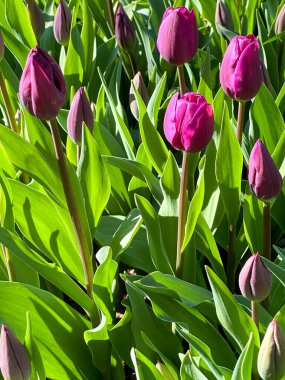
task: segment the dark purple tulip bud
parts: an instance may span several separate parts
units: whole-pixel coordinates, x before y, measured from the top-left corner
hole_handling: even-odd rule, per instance
[[[51,56],[39,47],[37,46],[31,50],[28,56],[25,67],[20,80],[19,90],[20,100],[27,110],[33,115],[41,119],[50,120],[56,117],[65,100],[66,90],[66,86],[64,78],[60,68]]]
[[[115,22],[115,34],[118,45],[125,50],[129,52],[133,50],[135,43],[136,36],[135,35],[135,30],[134,26],[128,16],[124,10],[123,6],[119,3],[118,6],[116,13]]]
[[[138,72],[133,79],[133,84],[142,98],[146,106],[148,104],[149,98],[148,92],[143,79],[141,72]],[[138,119],[139,117],[138,105],[135,96],[134,91],[132,86],[131,85],[129,98],[130,108],[132,113],[135,118]]]
[[[39,38],[44,31],[45,27],[45,22],[42,11],[41,10],[35,1],[36,0],[28,0],[27,5],[27,7],[32,27],[35,35],[37,39]]]
[[[226,94],[230,97],[237,100],[244,101],[250,100],[252,98],[256,95],[263,81],[263,74],[259,49],[259,44],[256,38],[252,34],[247,36],[237,36],[232,39],[226,51],[221,65],[220,74],[220,79],[221,85]]]
[[[195,13],[193,9],[190,11],[184,7],[178,7],[174,8],[170,7],[164,13],[158,34],[157,43],[157,47],[160,54],[167,62],[176,65],[181,65],[193,59],[197,52],[199,40],[199,35],[196,20]]]
[[[254,254],[247,260],[242,269],[239,276],[239,285],[242,295],[246,298],[252,301],[261,301],[265,299],[268,295],[271,287],[272,281],[271,275],[267,267],[258,253]]]
[[[74,97],[68,114],[67,123],[68,133],[74,143],[80,143],[82,138],[82,124],[84,121],[92,134],[93,130],[94,119],[91,107],[86,95],[83,87],[81,87],[76,93]]]
[[[58,43],[63,45],[67,45],[69,41],[71,28],[72,16],[70,11],[68,7],[63,0],[60,0],[55,16],[54,21],[53,29],[55,38]]]
[[[213,110],[211,106],[202,95],[195,93],[186,93],[182,96],[177,92],[172,97],[166,111],[164,121],[164,132],[167,139],[175,149],[185,151],[188,153],[193,153],[198,152],[204,149],[212,138],[214,127],[214,123]]]
[[[276,380],[280,380],[284,379],[285,371],[285,336],[277,320],[273,320],[268,326],[259,350],[257,366],[260,377],[264,380],[272,379]]]
[[[19,341],[12,331],[2,324],[0,343],[0,366],[3,377],[12,380],[28,380],[30,376],[31,372],[31,368],[30,361],[28,353],[26,349]]]
[[[276,19],[275,26],[275,31],[276,35],[277,35],[285,31],[285,4],[284,4],[279,13]]]
[[[220,26],[227,29],[232,31],[234,28],[232,18],[228,9],[226,5],[223,0],[218,0],[217,2],[215,16],[215,22],[218,33],[223,37],[226,38],[226,37],[223,32],[223,31],[220,27]]]
[[[3,37],[0,29],[0,62],[3,57],[4,57],[4,53],[5,49]]]
[[[278,196],[282,188],[282,177],[273,160],[267,149],[260,139],[255,143],[255,144],[250,155],[248,166],[248,180],[252,191],[255,195],[259,199],[267,201]]]

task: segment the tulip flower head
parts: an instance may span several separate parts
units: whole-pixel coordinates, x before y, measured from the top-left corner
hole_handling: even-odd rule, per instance
[[[172,97],[166,111],[164,121],[164,132],[167,139],[175,149],[184,151],[188,153],[194,153],[203,150],[208,144],[212,137],[214,129],[214,122],[213,111],[211,106],[202,95],[195,93],[186,93],[182,96],[177,92]]]
[[[82,138],[82,123],[84,122],[92,133],[93,129],[94,119],[91,107],[86,95],[83,86],[77,92],[74,97],[68,114],[67,123],[68,133],[72,140],[76,143],[80,143]]]
[[[12,380],[27,380],[30,378],[31,370],[30,361],[28,353],[26,349],[19,341],[12,331],[2,324],[0,343],[0,366],[3,377]]]
[[[142,76],[140,71],[138,72],[133,79],[133,84],[142,98],[146,106],[148,104],[149,98],[148,92]],[[129,97],[130,108],[133,115],[137,120],[139,118],[139,114],[138,105],[135,96],[133,88],[131,85]]]
[[[239,285],[242,295],[246,298],[252,301],[261,301],[265,299],[268,295],[271,287],[272,282],[272,278],[270,273],[267,267],[258,253],[256,253],[249,258],[244,265],[240,273],[239,278]]]
[[[72,16],[70,11],[68,7],[63,0],[60,0],[60,2],[56,11],[53,28],[55,38],[58,43],[63,45],[67,45],[69,41],[71,28]]]
[[[193,59],[197,52],[199,40],[199,35],[196,20],[195,13],[193,9],[190,11],[184,7],[178,7],[174,8],[170,7],[164,13],[160,27],[158,32],[157,45],[158,50],[161,56],[168,62],[175,65],[181,65]]]
[[[259,44],[256,38],[252,35],[246,36],[237,36],[232,39],[226,51],[221,65],[220,74],[220,80],[222,88],[229,97],[241,101],[246,101],[252,99],[257,93],[263,81],[263,74],[259,49]]]
[[[234,27],[231,15],[226,5],[223,0],[218,0],[217,2],[215,16],[215,23],[219,34],[224,38],[224,34],[222,28],[225,28],[229,30],[233,30]]]
[[[123,6],[119,2],[115,18],[115,34],[118,45],[123,49],[129,52],[133,50],[135,43],[136,38],[134,25],[132,23],[130,19],[124,10]]]
[[[1,31],[0,29],[0,62],[1,60],[4,56],[5,47],[3,37]]]
[[[65,100],[66,90],[66,86],[64,78],[59,66],[50,55],[37,46],[30,51],[20,80],[19,91],[21,102],[32,115],[44,120],[50,120],[56,117]]]
[[[276,380],[280,380],[284,379],[285,371],[285,336],[277,320],[274,320],[269,324],[259,350],[257,366],[260,377],[264,380],[272,379]]]
[[[275,26],[275,31],[276,35],[277,35],[285,31],[285,4],[284,4],[279,13],[276,19]]]
[[[262,200],[268,201],[278,196],[282,188],[282,179],[281,175],[274,162],[270,154],[265,146],[260,139],[255,143],[255,144],[250,155],[248,166],[248,180],[252,191],[256,197]]]
[[[44,31],[45,27],[45,22],[42,11],[41,10],[35,1],[36,0],[28,0],[27,3],[27,7],[32,27],[35,35],[37,39],[39,38]]]

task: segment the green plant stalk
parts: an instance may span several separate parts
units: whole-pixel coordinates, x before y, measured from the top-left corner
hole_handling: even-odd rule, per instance
[[[236,225],[232,224],[229,224],[228,237],[228,246],[227,267],[227,285],[231,292],[235,292],[235,266],[236,246]]]
[[[69,212],[75,232],[80,254],[83,268],[86,286],[87,294],[94,303],[94,308],[93,312],[90,316],[93,326],[97,326],[100,322],[100,314],[93,297],[93,282],[94,272],[91,258],[85,233],[79,215],[77,206],[72,189],[64,154],[60,136],[56,119],[50,120],[50,127],[54,145],[55,151],[63,187]]]
[[[256,325],[258,330],[259,330],[259,317],[258,302],[254,301],[251,302],[252,315],[252,319]]]
[[[236,132],[236,136],[240,145],[242,145],[242,139],[244,123],[245,109],[245,102],[239,102],[238,113],[237,127]]]
[[[15,119],[15,117],[10,99],[8,93],[3,75],[1,69],[0,70],[0,87],[2,94],[4,102],[8,117],[11,129],[15,132],[19,134],[19,129]]]
[[[263,256],[269,260],[271,260],[271,217],[270,202],[263,202]]]
[[[132,53],[129,52],[127,53],[131,68],[133,79],[136,74],[136,71],[133,57]]]
[[[108,6],[109,20],[111,29],[114,35],[115,29],[115,15],[114,13],[112,0],[107,0]]]
[[[181,95],[183,95],[187,90],[185,80],[183,65],[178,65],[180,66],[177,66],[178,71],[178,75],[180,91]]]

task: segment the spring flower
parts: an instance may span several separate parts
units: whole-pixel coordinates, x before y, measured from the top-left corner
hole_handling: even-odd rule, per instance
[[[44,31],[45,27],[45,22],[42,11],[41,10],[35,1],[36,0],[28,0],[27,5],[27,7],[32,27],[35,35],[37,39],[39,38]]]
[[[136,36],[135,35],[135,30],[134,26],[128,16],[124,10],[123,6],[119,3],[118,6],[115,18],[115,34],[118,45],[123,49],[124,49],[129,52],[133,50],[135,43]]]
[[[63,0],[60,0],[60,2],[55,15],[53,29],[55,38],[58,43],[63,45],[67,45],[69,41],[71,28],[72,16],[70,11],[68,7]]]

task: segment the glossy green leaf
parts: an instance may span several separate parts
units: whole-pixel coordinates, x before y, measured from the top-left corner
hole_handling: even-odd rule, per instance
[[[271,261],[263,257],[262,259],[263,259],[268,267],[272,273],[284,286],[285,288],[285,269],[277,265]]]
[[[95,32],[94,21],[90,10],[88,6],[88,0],[84,0],[81,6],[83,14],[83,25],[81,33],[81,36],[85,59],[84,64],[84,74],[83,76],[84,80],[84,84],[86,84],[90,81],[95,68],[96,50],[96,45]]]
[[[133,348],[131,352],[131,356],[134,366],[137,380],[162,380],[166,379],[163,376],[152,362],[144,355],[138,350],[134,348]]]
[[[180,372],[181,378],[181,380],[187,380],[191,378],[191,379],[198,380],[207,380],[207,379],[204,374],[200,371],[196,363],[193,359],[192,356],[189,351],[184,355],[184,356],[182,360]]]
[[[244,348],[238,360],[233,373],[232,380],[245,380],[250,379],[252,375],[253,358],[254,342],[253,335],[251,332],[248,342]]]
[[[235,224],[239,214],[241,190],[241,179],[243,163],[242,151],[236,137],[230,121],[227,105],[224,102],[224,109],[222,127],[218,149],[216,159],[216,174],[217,180],[221,193],[225,209],[229,223],[234,225]]]
[[[213,103],[212,90],[211,66],[210,50],[208,47],[207,51],[201,72],[201,75],[199,84],[197,92],[201,94],[206,98],[207,102],[211,104]]]
[[[255,11],[257,6],[258,6],[258,0],[247,0],[245,6],[245,10],[243,19],[243,23],[242,27],[243,35],[247,35],[253,33],[254,31],[255,24],[256,20],[256,15]]]
[[[158,114],[162,99],[165,90],[166,80],[167,78],[166,73],[164,73],[157,85],[148,103],[147,107],[147,111],[150,119],[153,125],[156,126],[157,122]]]

